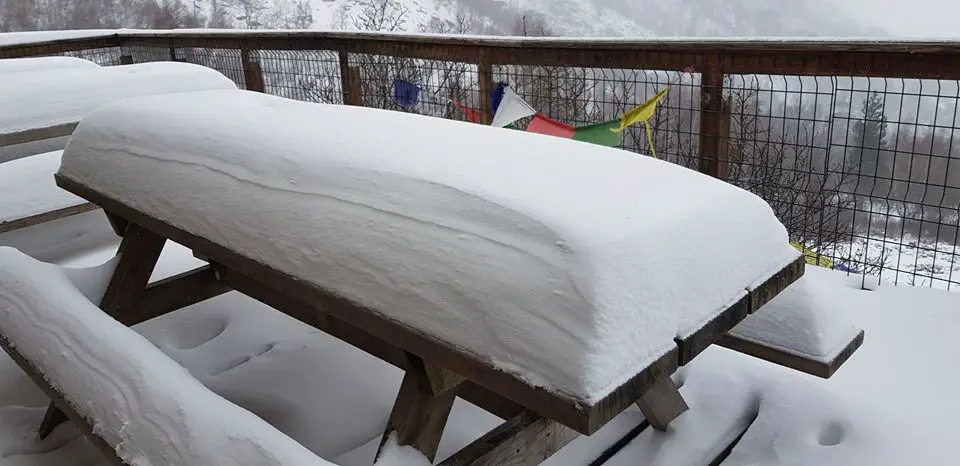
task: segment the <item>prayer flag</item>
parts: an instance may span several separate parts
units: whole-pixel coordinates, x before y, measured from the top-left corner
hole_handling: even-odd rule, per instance
[[[509,87],[503,87],[501,100],[494,115],[491,125],[498,127],[503,127],[513,122],[536,114],[535,110]]]
[[[528,126],[526,131],[530,132],[566,138],[572,138],[575,132],[575,128],[568,124],[551,119],[537,113]]]
[[[399,106],[406,108],[416,105],[419,99],[421,88],[415,84],[397,78],[394,82],[394,97]]]

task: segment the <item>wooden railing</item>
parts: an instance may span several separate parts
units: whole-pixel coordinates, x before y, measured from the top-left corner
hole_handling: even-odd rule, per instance
[[[650,70],[675,76],[694,69],[665,107],[676,113],[677,122],[656,126],[658,150],[665,158],[751,190],[770,202],[797,241],[861,271],[893,273],[894,280],[947,287],[960,283],[960,260],[956,251],[960,211],[960,160],[953,141],[960,91],[944,93],[943,88],[960,87],[960,42],[907,42],[812,40],[588,40],[557,38],[511,38],[302,31],[123,31],[113,34],[0,47],[0,58],[61,54],[92,56],[109,65],[162,60],[193,61],[219,69],[247,89],[316,101],[386,107],[402,111],[381,94],[388,92],[390,76],[375,71],[381,60],[409,61],[390,69],[424,68],[423,81],[438,73],[438,63],[462,63],[456,83],[436,94],[467,95],[486,123],[492,118],[488,96],[497,81],[520,77],[536,84],[572,81],[569,73],[559,77],[555,70],[602,70],[576,74],[573,80],[593,86],[569,116],[557,109],[552,116],[574,123],[595,123],[649,97],[651,83],[661,87],[669,80],[647,74]],[[860,98],[873,92],[900,103],[899,109],[888,102],[879,116],[880,142],[850,141],[872,122],[860,109]],[[911,249],[912,267],[904,266],[900,252],[893,265],[871,259],[871,242]],[[328,74],[323,95],[307,94],[299,77]],[[861,162],[865,151],[879,152],[888,162],[854,167],[847,160],[853,151]],[[529,83],[525,96],[539,100],[546,113],[557,90],[538,91]],[[624,143],[623,149],[644,152],[646,140]],[[931,252],[941,258],[929,265],[914,259]],[[934,114],[932,122],[920,121],[928,108]],[[920,133],[933,135],[928,148]]]

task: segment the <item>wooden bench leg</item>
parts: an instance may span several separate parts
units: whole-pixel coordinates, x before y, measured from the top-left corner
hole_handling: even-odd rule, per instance
[[[442,369],[426,364],[417,356],[407,355],[410,361],[390,416],[374,464],[380,459],[384,445],[391,436],[395,436],[399,446],[409,445],[419,451],[432,462],[436,455],[446,422],[456,397],[456,388],[463,379]]]
[[[500,465],[523,466],[536,466],[561,449],[580,434],[555,422],[528,412],[524,412],[500,425],[440,463],[440,466],[491,466]]]
[[[644,393],[637,402],[639,408],[652,427],[661,431],[665,431],[669,423],[681,414],[689,409],[685,401],[671,378],[667,376],[660,380]]]
[[[100,308],[109,315],[122,322],[124,314],[132,313],[146,292],[148,282],[158,261],[166,239],[132,223],[125,227],[124,234],[118,252],[119,259],[100,304]],[[44,439],[58,426],[68,419],[51,401],[39,430],[40,439]]]

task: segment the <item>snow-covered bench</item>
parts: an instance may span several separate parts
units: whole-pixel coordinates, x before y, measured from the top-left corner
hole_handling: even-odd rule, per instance
[[[653,426],[661,429],[687,408],[669,376],[803,274],[804,263],[766,203],[750,193],[683,168],[624,152],[555,138],[372,109],[309,104],[248,92],[212,91],[137,98],[103,107],[82,120],[65,153],[56,181],[62,187],[103,207],[122,231],[129,251],[149,251],[120,258],[119,269],[152,268],[156,246],[171,238],[210,262],[220,282],[406,368],[407,372],[383,439],[413,446],[432,460],[455,395],[470,383],[487,389],[476,397],[481,407],[517,404],[526,411],[450,458],[451,464],[493,464],[508,457],[525,460],[547,457],[577,433],[591,435],[629,405],[637,403]],[[124,305],[102,306],[120,320],[138,307],[143,284],[115,290]],[[537,448],[518,447],[535,439]]]
[[[102,312],[93,302],[109,292],[108,279],[115,261],[94,269],[70,270],[37,261],[11,248],[0,248],[0,344],[19,365],[114,464],[143,465],[241,466],[284,465],[331,465],[260,418],[213,393],[142,336]]]
[[[93,210],[99,207],[56,186],[54,176],[60,165],[61,151],[56,151],[19,159],[0,164],[0,199],[4,199],[0,206],[0,234]]]
[[[81,118],[101,105],[135,96],[216,89],[236,89],[236,85],[226,77],[212,69],[193,64],[160,62],[109,67],[65,66],[49,63],[45,67],[38,63],[5,66],[23,70],[3,73],[5,59],[0,61],[0,133],[0,162],[44,152],[63,149],[69,136]]]
[[[100,67],[96,63],[81,58],[61,56],[50,56],[46,57],[34,57],[10,59],[4,59],[0,60],[0,78],[7,80],[17,73],[57,70],[64,71],[79,69],[90,69]]]

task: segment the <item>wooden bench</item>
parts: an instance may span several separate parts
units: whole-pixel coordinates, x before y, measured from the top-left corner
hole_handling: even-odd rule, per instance
[[[509,420],[447,459],[441,464],[536,464],[580,434],[591,435],[630,405],[637,404],[653,427],[663,429],[687,407],[669,376],[803,275],[805,261],[787,243],[785,231],[762,201],[739,189],[674,166],[619,151],[552,138],[369,109],[303,104],[253,93],[220,91],[140,98],[112,105],[83,120],[56,177],[59,186],[104,208],[122,240],[117,267],[99,307],[123,324],[131,325],[215,295],[230,287],[348,342],[407,371],[382,440],[412,446],[432,460],[456,395]],[[625,361],[629,370],[607,390],[588,390],[596,385],[548,364],[558,351],[575,367],[583,356],[549,342],[522,341],[548,362],[517,369],[496,358],[504,356],[467,341],[455,341],[443,326],[487,322],[499,312],[487,288],[489,301],[468,299],[475,288],[461,287],[438,301],[418,301],[424,307],[441,305],[419,319],[403,301],[445,292],[445,287],[492,280],[517,300],[502,317],[509,325],[493,338],[536,336],[542,325],[520,318],[527,310],[523,295],[545,289],[542,299],[565,330],[575,332],[573,316],[600,312],[594,295],[612,292],[598,285],[563,296],[563,282],[547,283],[553,272],[594,273],[593,269],[570,269],[567,262],[550,261],[545,252],[584,254],[579,248],[613,253],[604,260],[625,268],[623,275],[588,277],[619,293],[644,292],[651,300],[607,311],[628,320],[610,322],[616,327],[634,328],[669,321],[655,342],[630,337],[613,351],[594,354],[602,364],[631,353],[633,345],[655,345],[647,360]],[[517,249],[499,235],[495,253],[470,262],[458,255],[469,243],[450,250],[441,241],[418,243],[430,231],[390,220],[407,201],[422,209],[415,214],[447,215],[432,221],[463,221],[453,241],[469,240],[492,225],[510,230],[517,222],[535,229],[533,218],[555,235]],[[146,283],[167,239],[188,247],[211,265],[155,284]],[[510,267],[517,252],[538,251],[545,262],[542,275],[526,276]],[[417,274],[391,274],[422,262],[443,273],[436,281],[415,281],[416,287],[404,288],[396,282]],[[343,192],[309,192],[307,204],[267,199],[272,193],[327,188],[340,182]],[[353,206],[374,206],[354,225],[351,210],[337,210],[316,200],[337,195]],[[382,306],[371,307],[371,298],[342,285],[360,283],[350,272],[358,272],[370,291],[387,297]],[[605,222],[618,222],[623,229],[599,243],[583,237]],[[684,198],[666,210],[645,200],[649,193]],[[466,145],[453,148],[419,142],[438,133]],[[734,256],[707,261],[698,258],[702,251],[717,251],[715,240]],[[557,201],[529,186],[563,193],[564,208],[540,212]],[[45,434],[66,417],[51,408],[41,430]],[[379,138],[349,138],[350,129],[377,128]],[[690,261],[697,270],[671,270],[669,260]],[[470,318],[456,322],[458,306],[475,306]],[[707,230],[702,243],[671,241]],[[390,231],[373,243],[361,243],[359,235]],[[655,263],[643,277],[630,274],[631,267]],[[690,199],[683,194],[690,185],[710,195]],[[751,230],[730,215],[742,215],[756,221]],[[297,238],[303,232],[326,235],[323,241]],[[258,183],[274,184],[253,194],[243,192]],[[584,185],[591,175],[603,179],[603,185]],[[394,250],[406,251],[400,262],[388,256]],[[525,181],[519,194],[509,180]],[[280,210],[292,223],[275,221]],[[339,260],[313,263],[328,254]],[[376,265],[377,253],[389,268]],[[647,247],[657,234],[663,241]],[[563,309],[570,301],[583,307]]]
[[[82,117],[99,107],[108,103],[136,96],[213,89],[236,89],[236,85],[217,71],[197,65],[165,62],[105,67],[40,65],[0,59],[0,77],[3,81],[0,91],[0,105],[5,111],[0,114],[0,163],[40,153],[63,149],[69,137]],[[3,62],[10,69],[34,68],[30,71],[3,73]]]
[[[0,196],[4,201],[0,208],[0,234],[90,211],[99,207],[63,190],[56,186],[53,176],[59,167],[62,151],[54,151],[0,164]]]

